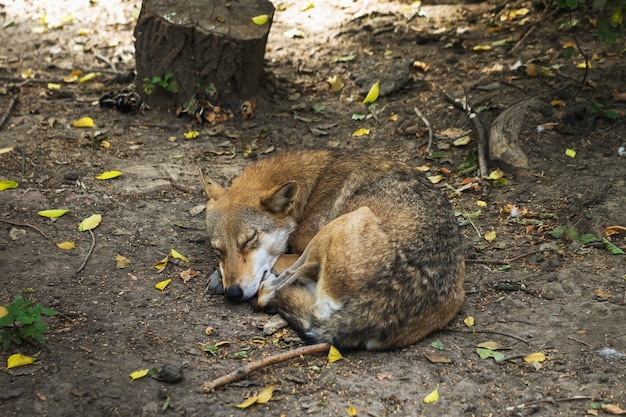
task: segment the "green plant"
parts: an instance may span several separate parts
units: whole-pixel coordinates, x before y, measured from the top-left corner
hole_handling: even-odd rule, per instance
[[[12,344],[21,345],[23,341],[27,341],[33,339],[41,344],[45,344],[44,333],[48,332],[48,328],[43,322],[43,316],[53,316],[58,313],[50,308],[45,308],[39,304],[33,305],[31,301],[23,299],[21,296],[16,296],[13,302],[4,306],[0,306],[0,341],[4,350],[7,350]]]
[[[144,78],[144,83],[143,88],[146,94],[151,94],[158,87],[175,94],[178,90],[178,86],[177,82],[173,79],[174,75],[173,73],[167,73],[160,77],[158,76],[150,78],[148,77]]]
[[[614,43],[623,27],[624,21],[624,14],[626,11],[626,0],[594,0],[587,2],[584,0],[556,0],[557,7],[569,9],[570,11],[577,10],[584,12],[588,11],[597,16],[597,33],[600,39],[606,43]]]
[[[593,102],[589,108],[589,112],[593,114],[599,114],[606,118],[611,120],[615,120],[619,118],[619,114],[614,110],[610,109],[606,109],[604,104],[597,102]]]

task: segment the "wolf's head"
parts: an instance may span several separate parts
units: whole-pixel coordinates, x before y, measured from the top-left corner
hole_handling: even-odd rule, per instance
[[[201,172],[201,177],[207,200],[206,224],[210,243],[219,261],[219,267],[226,298],[232,301],[245,301],[255,296],[261,284],[270,274],[276,260],[286,252],[290,234],[295,230],[296,224],[292,214],[293,202],[300,187],[294,182],[287,182],[267,190],[258,189],[253,186],[242,186],[227,190]]]

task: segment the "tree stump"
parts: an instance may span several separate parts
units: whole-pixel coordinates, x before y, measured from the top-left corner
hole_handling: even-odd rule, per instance
[[[164,109],[173,109],[187,106],[196,99],[209,99],[213,102],[218,101],[235,107],[256,94],[262,82],[264,53],[274,11],[272,3],[266,0],[143,0],[142,8],[134,32],[138,89],[144,101],[152,107]],[[251,18],[268,14],[267,22],[261,25],[254,23]]]

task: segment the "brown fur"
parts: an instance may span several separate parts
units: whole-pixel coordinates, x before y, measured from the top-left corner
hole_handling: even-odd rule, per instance
[[[264,159],[248,167],[227,192],[209,179],[203,179],[207,196],[207,226],[212,245],[218,250],[223,283],[230,299],[248,299],[258,291],[258,305],[274,307],[309,342],[329,342],[342,349],[390,349],[408,345],[445,326],[458,312],[464,300],[464,265],[458,226],[447,199],[414,169],[405,164],[370,155],[355,155],[324,151],[302,151]],[[266,265],[259,268],[260,251],[266,251],[278,276],[271,274]],[[297,256],[282,255],[289,252]]]

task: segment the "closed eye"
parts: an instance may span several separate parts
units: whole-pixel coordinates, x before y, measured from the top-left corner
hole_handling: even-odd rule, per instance
[[[258,233],[255,229],[250,236],[247,239],[244,244],[244,247],[249,248],[253,248],[256,244],[258,241]]]

